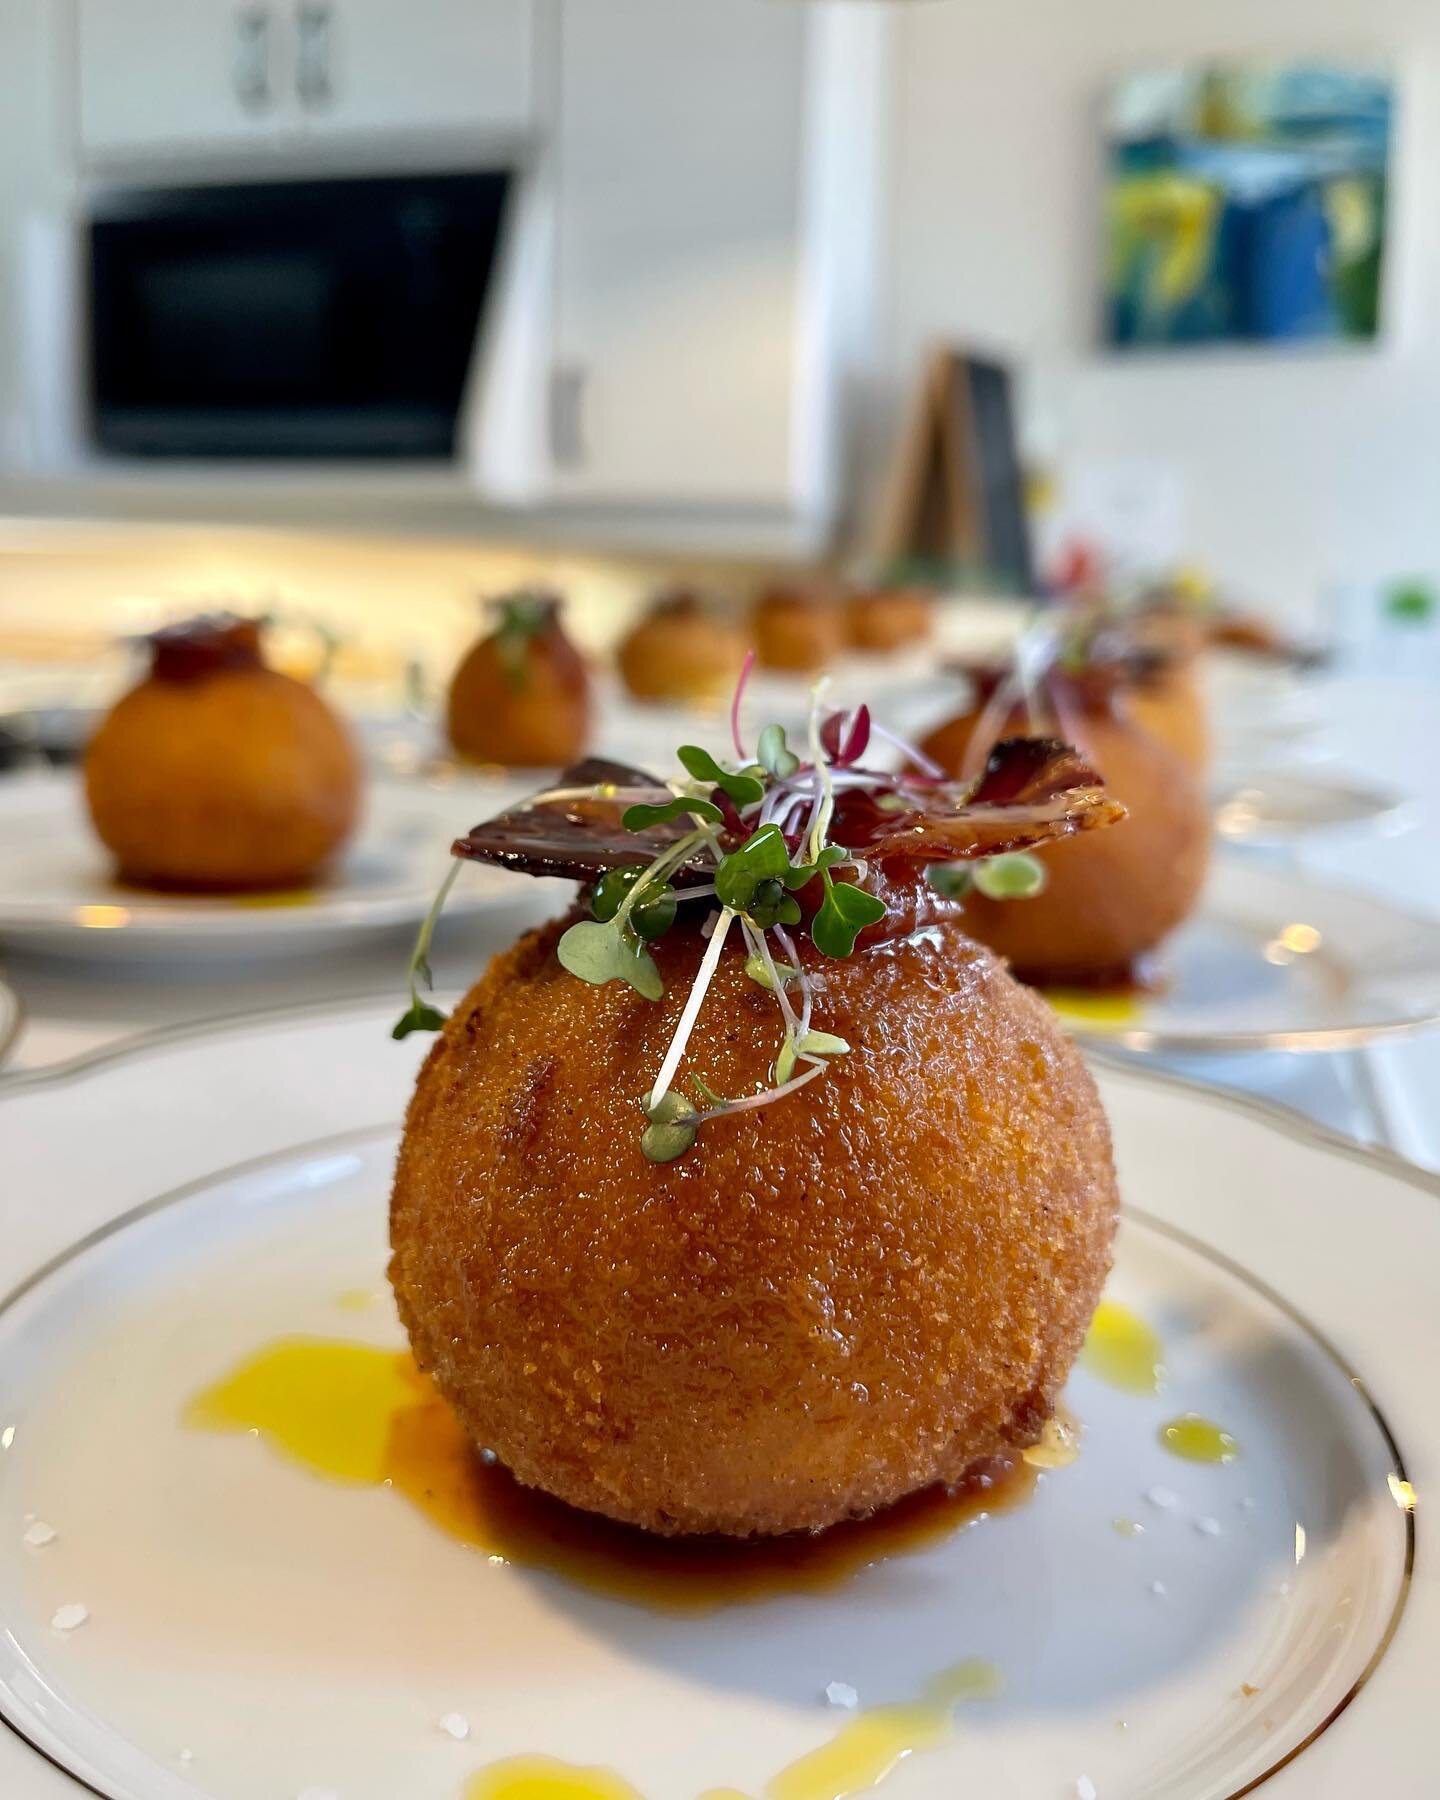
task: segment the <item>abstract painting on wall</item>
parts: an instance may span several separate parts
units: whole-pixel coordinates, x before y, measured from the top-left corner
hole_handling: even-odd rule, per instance
[[[1378,67],[1297,61],[1281,65],[1208,65],[1131,74],[1113,88],[1106,111],[1107,211],[1105,335],[1113,346],[1128,348],[1216,343],[1365,342],[1377,335],[1385,248],[1393,97],[1390,77]]]

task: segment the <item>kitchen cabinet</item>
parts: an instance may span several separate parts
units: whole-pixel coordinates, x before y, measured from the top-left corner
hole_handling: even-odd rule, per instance
[[[236,5],[234,0],[77,0],[75,32],[79,142],[83,153],[104,156],[169,148],[203,147],[220,150],[257,145],[294,120],[292,44],[281,35],[276,9],[263,5]]]
[[[847,48],[858,28],[872,49],[880,17],[875,7],[776,4],[774,0],[566,0],[561,16],[555,145],[556,213],[554,361],[550,399],[554,494],[590,502],[682,503],[710,509],[824,509],[831,481],[838,321],[852,312],[869,278],[832,255],[836,230],[858,244],[866,211],[866,184],[854,184],[848,217],[827,202],[828,170],[848,166],[867,134],[865,94],[877,73]],[[837,75],[851,109],[848,144],[834,104]]]
[[[78,138],[82,157],[99,163],[134,156],[294,149],[310,140],[364,140],[380,134],[426,139],[440,134],[509,135],[530,125],[534,94],[532,0],[297,0],[76,0]]]
[[[317,135],[424,130],[505,134],[522,132],[532,121],[534,87],[532,0],[354,0],[299,0],[296,79],[309,132]]]

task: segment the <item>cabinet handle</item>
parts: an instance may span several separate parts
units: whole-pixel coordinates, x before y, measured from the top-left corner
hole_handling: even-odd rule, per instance
[[[328,0],[301,0],[296,9],[297,42],[296,86],[301,103],[308,107],[326,106],[333,100],[332,58],[334,27],[334,12]]]
[[[582,367],[572,364],[558,364],[553,367],[550,380],[549,417],[551,457],[556,467],[575,468],[584,462],[586,453],[583,426],[583,402],[587,375]]]
[[[233,90],[242,107],[251,112],[263,111],[272,103],[270,21],[269,8],[262,5],[244,5],[236,13],[232,74]]]

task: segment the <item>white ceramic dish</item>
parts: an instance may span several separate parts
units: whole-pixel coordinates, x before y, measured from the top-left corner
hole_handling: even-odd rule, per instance
[[[1248,844],[1284,844],[1319,831],[1382,825],[1392,831],[1404,828],[1404,801],[1394,793],[1360,784],[1338,781],[1285,768],[1260,769],[1242,780],[1225,781],[1217,795],[1215,825],[1218,834],[1232,842]]]
[[[446,867],[448,844],[455,835],[531,789],[533,782],[479,777],[432,784],[420,781],[372,781],[362,828],[329,881],[296,893],[227,897],[184,896],[131,890],[113,881],[104,851],[85,820],[76,776],[55,772],[0,781],[0,942],[51,955],[139,959],[159,957],[177,961],[291,956],[413,926],[424,916]],[[447,906],[447,917],[510,903],[515,883],[503,874],[476,866],[463,871]]]
[[[1313,1050],[1355,1048],[1381,1037],[1419,1029],[1440,1020],[1440,922],[1402,912],[1369,895],[1323,884],[1297,871],[1278,871],[1232,854],[1217,857],[1195,914],[1155,953],[1153,989],[1122,994],[1074,992],[1051,996],[1067,1025],[1079,1035],[1138,1051]]]
[[[8,983],[0,978],[0,1064],[4,1061],[19,1032],[23,1018],[21,1003],[16,993]]]
[[[823,1703],[828,1681],[850,1682],[866,1704],[911,1698],[938,1669],[977,1656],[997,1666],[1003,1692],[959,1707],[952,1738],[905,1760],[886,1795],[1096,1796],[1108,1800],[1271,1794],[1350,1800],[1383,1766],[1388,1794],[1432,1793],[1428,1698],[1440,1637],[1440,1594],[1423,1555],[1412,1580],[1413,1488],[1426,1493],[1440,1442],[1429,1391],[1440,1335],[1430,1287],[1440,1251],[1440,1184],[1233,1102],[1130,1072],[1101,1071],[1128,1206],[1113,1289],[1160,1328],[1169,1374],[1161,1396],[1122,1395],[1082,1370],[1070,1392],[1086,1430],[1082,1456],[1021,1507],[860,1573],[843,1587],[683,1617],[654,1613],[459,1547],[391,1492],[330,1486],[248,1437],[206,1437],[179,1428],[177,1410],[197,1387],[276,1334],[295,1330],[396,1343],[386,1302],[357,1313],[344,1292],[377,1289],[392,1128],[423,1045],[387,1041],[388,1007],[260,1020],[220,1036],[190,1035],[14,1088],[0,1102],[0,1158],[26,1175],[0,1198],[0,1507],[0,1774],[6,1800],[58,1800],[83,1788],[119,1800],[333,1793],[345,1800],[456,1800],[474,1772],[520,1750],[616,1768],[648,1800],[730,1786],[758,1798],[780,1770],[834,1738],[852,1716]],[[1228,1425],[1242,1453],[1225,1467],[1177,1462],[1156,1441],[1160,1422],[1193,1407]],[[68,1635],[51,1627],[56,1608],[80,1602],[90,1618]],[[21,1542],[30,1512],[58,1533],[40,1548]],[[470,1723],[464,1743],[437,1729],[451,1711]],[[1117,1516],[1146,1525],[1139,1537],[1114,1531]]]

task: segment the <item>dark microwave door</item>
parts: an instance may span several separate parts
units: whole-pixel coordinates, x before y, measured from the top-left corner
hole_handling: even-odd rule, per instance
[[[453,454],[462,392],[495,269],[509,183],[507,172],[487,172],[148,191],[121,197],[90,225],[91,400],[94,440],[105,451],[135,456],[282,458],[445,457]]]

